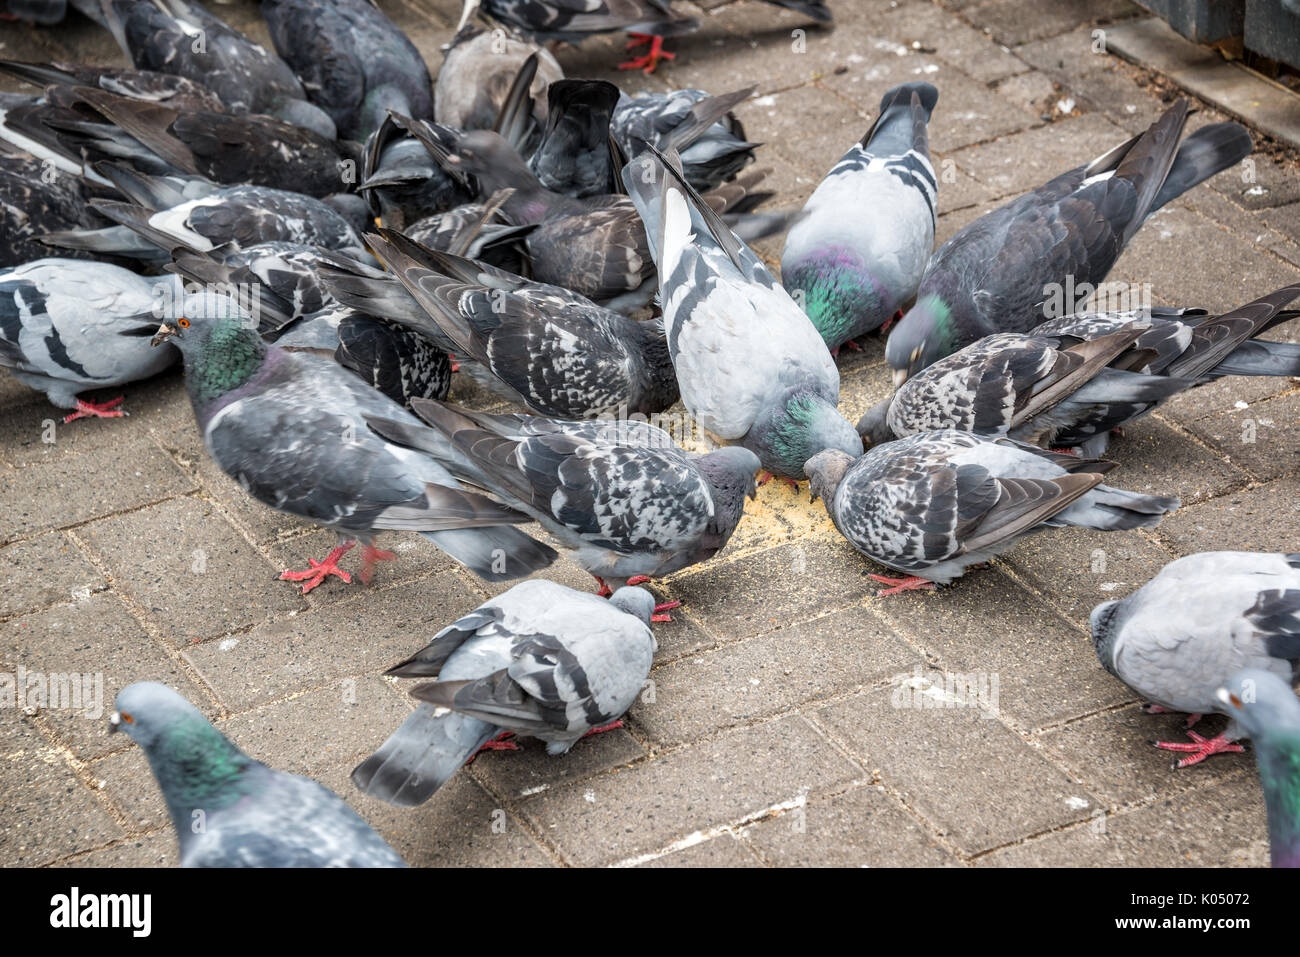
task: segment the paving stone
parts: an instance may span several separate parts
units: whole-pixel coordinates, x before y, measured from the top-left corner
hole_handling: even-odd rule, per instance
[[[1054,616],[1032,595],[992,569],[968,573],[954,585],[935,593],[907,593],[873,601],[873,608],[915,644],[937,656],[947,670],[952,674],[986,676],[990,686],[996,675],[999,711],[1024,728],[1042,727],[1131,699],[1131,692],[1099,668],[1090,642],[1085,635]]]
[[[61,867],[96,868],[176,867],[179,863],[178,845],[173,833],[168,830],[137,838],[128,838],[106,848],[71,858],[56,865]]]
[[[1134,16],[1141,10],[1127,0],[1060,0],[1046,7],[1031,0],[990,0],[969,10],[968,16],[986,27],[999,42],[1013,46],[1067,31],[1081,24],[1088,24]]]
[[[80,601],[59,605],[0,624],[0,657],[9,673],[23,666],[34,691],[44,698],[40,711],[66,744],[81,758],[106,753],[118,745],[107,733],[107,719],[118,691],[136,680],[154,680],[169,684],[203,707],[204,699],[185,673],[142,628],[113,594],[99,592]]]
[[[1247,209],[1258,210],[1281,206],[1300,201],[1300,178],[1292,164],[1283,165],[1275,158],[1258,152],[1249,157],[1250,163],[1232,167],[1211,178],[1209,184]]]
[[[1112,69],[1119,58],[1107,51],[1105,43],[1105,28],[1083,25],[1057,35],[1015,46],[1014,53],[1018,58],[1060,82],[1068,84],[1099,70]],[[1102,32],[1100,36],[1093,35],[1099,28]]]
[[[1296,241],[1300,241],[1300,203],[1293,203],[1288,205],[1267,209],[1262,214],[1262,218],[1267,225],[1286,234]]]
[[[1049,104],[1060,97],[1058,84],[1044,72],[1030,69],[1030,71],[1007,77],[997,84],[997,91],[1016,105],[1031,113],[1041,113],[1049,108]]]
[[[1176,431],[1157,417],[1147,416],[1124,427],[1124,434],[1113,438],[1103,457],[1120,464],[1108,476],[1108,484],[1130,491],[1163,496],[1176,496],[1186,505],[1217,495],[1246,481],[1246,474],[1219,458],[1212,451]]]
[[[836,695],[910,669],[920,657],[871,613],[862,608],[852,608],[763,636],[735,643],[652,670],[655,693],[653,703],[639,702],[631,713],[636,726],[661,746],[670,746],[708,736],[718,730],[754,721],[817,699]]]
[[[1140,860],[1145,867],[1268,866],[1268,847],[1265,812],[1257,781],[1242,778],[1217,787],[1185,792],[1131,812],[1113,815],[989,855],[978,862],[983,865],[1052,867],[1111,866]]]
[[[851,146],[860,140],[871,124],[876,103],[855,111],[833,92],[818,85],[805,85],[784,92],[760,96],[745,102],[743,116],[746,135],[759,142],[789,142],[791,132],[797,130],[800,149],[791,157],[799,171],[816,184]],[[763,164],[760,151],[759,167]]]
[[[1295,387],[1296,379],[1284,377],[1262,376],[1258,377],[1228,376],[1212,382],[1180,393],[1161,406],[1159,412],[1161,418],[1174,421],[1197,432],[1194,423],[1209,417],[1219,417],[1228,410],[1240,409],[1244,411],[1265,400]]]
[[[929,52],[973,78],[986,83],[1026,71],[1029,67],[1009,51],[986,34],[969,26],[937,5],[923,4],[910,4],[897,7],[881,19],[882,32],[906,46],[921,52]]]
[[[106,565],[116,586],[140,605],[162,631],[179,646],[212,635],[222,635],[281,613],[306,607],[293,586],[276,580],[273,568],[210,504],[196,498],[182,498],[99,521],[78,532]]]
[[[707,868],[730,867],[756,867],[762,865],[743,839],[725,834],[654,859],[639,866],[655,868],[703,867]]]
[[[584,783],[541,793],[520,805],[523,815],[574,864],[587,865],[613,862],[660,850],[692,833],[730,823],[806,792],[854,780],[859,770],[834,751],[803,718],[786,717],[724,736]]]
[[[1066,171],[1089,161],[1127,138],[1125,132],[1103,117],[1095,114],[1083,114],[957,152],[953,158],[978,180],[988,185],[995,196],[1014,197],[1037,187]]]
[[[518,741],[519,751],[487,751],[475,758],[468,773],[482,783],[492,793],[500,795],[512,801],[589,778],[596,774],[631,764],[644,758],[647,752],[636,739],[624,729],[617,729],[579,740],[567,754],[554,756],[547,753],[545,744],[537,739],[527,738]],[[639,701],[633,705],[633,711],[642,710],[647,706]]]
[[[746,836],[764,858],[776,866],[847,867],[954,866],[958,861],[925,831],[918,821],[909,815],[877,786],[866,786],[827,798],[811,800],[805,807],[766,819],[746,830]]]
[[[968,855],[1081,818],[1097,805],[1097,799],[1058,770],[1005,726],[974,708],[892,708],[891,689],[861,693],[817,712],[817,718],[911,807]]]
[[[0,595],[0,618],[15,616],[106,587],[106,582],[75,545],[58,533],[47,533],[36,538],[14,544],[0,551],[0,569],[7,583]]]
[[[87,769],[102,794],[123,816],[132,832],[141,832],[162,829],[172,831],[171,818],[153,773],[143,751],[128,738],[124,749],[89,763]]]
[[[1296,472],[1300,464],[1300,392],[1294,391],[1286,395],[1257,402],[1245,409],[1234,410],[1209,418],[1200,419],[1193,424],[1193,430],[1231,459],[1234,464],[1245,469],[1258,479],[1267,480]]]
[[[1158,530],[1159,537],[1168,541],[1183,555],[1203,551],[1230,550],[1290,552],[1296,548],[1295,530],[1300,519],[1300,480],[1293,476],[1254,488],[1244,490],[1183,509],[1168,518]]]

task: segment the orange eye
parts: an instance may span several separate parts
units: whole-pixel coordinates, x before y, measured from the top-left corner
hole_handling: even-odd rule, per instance
[[[133,724],[134,719],[130,714],[126,713],[121,713],[120,715],[121,721],[127,724]]]
[[[190,328],[190,321],[184,317],[178,319],[178,326],[182,328]]]
[[[1243,702],[1234,694],[1229,693],[1230,703],[1235,707],[1239,709],[1243,707]]]

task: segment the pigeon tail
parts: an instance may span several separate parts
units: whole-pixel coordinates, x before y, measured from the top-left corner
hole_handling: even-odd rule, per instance
[[[422,703],[371,756],[362,761],[353,771],[351,777],[355,786],[367,795],[397,806],[412,807],[424,802],[454,775],[456,771],[501,730],[492,724]]]
[[[454,529],[420,533],[444,552],[486,581],[499,582],[522,578],[551,565],[559,555],[555,550],[517,529],[505,525],[471,529]]]
[[[1205,180],[1241,161],[1253,151],[1253,142],[1245,128],[1236,123],[1224,122],[1206,126],[1188,135],[1179,148],[1172,165],[1151,207],[1153,212]]]
[[[1059,523],[1101,530],[1126,530],[1157,525],[1165,514],[1178,508],[1182,504],[1177,498],[1140,494],[1100,484],[1054,518],[1049,524]]]
[[[861,141],[862,147],[877,156],[901,156],[914,149],[928,156],[927,124],[938,99],[938,90],[927,82],[909,82],[892,88],[883,95],[878,117]]]

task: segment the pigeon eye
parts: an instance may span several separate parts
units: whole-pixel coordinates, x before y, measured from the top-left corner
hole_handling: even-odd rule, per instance
[[[1240,698],[1235,695],[1230,693],[1229,696],[1230,701],[1233,706],[1239,709],[1243,707],[1243,703]]]
[[[184,328],[190,328],[190,322],[188,319],[181,317],[183,318],[179,318],[177,323],[179,327]]]
[[[120,718],[123,723],[129,724],[133,724],[134,720],[132,716],[128,713],[124,712],[120,714]]]

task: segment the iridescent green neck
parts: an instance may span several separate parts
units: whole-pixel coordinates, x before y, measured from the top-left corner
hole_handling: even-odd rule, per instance
[[[256,332],[239,319],[223,319],[214,321],[204,340],[198,343],[193,361],[187,361],[187,385],[195,403],[206,404],[239,387],[252,378],[260,368],[266,356],[266,347]]]
[[[182,842],[200,826],[201,817],[231,805],[242,797],[247,787],[245,773],[254,763],[198,713],[182,715],[173,720],[146,752]]]
[[[803,263],[793,269],[788,282],[789,288],[795,290],[794,297],[828,344],[836,345],[862,331],[863,319],[878,310],[879,298],[869,279],[861,271],[860,263],[842,258],[826,258]]]
[[[1272,862],[1275,867],[1300,867],[1300,734],[1288,731],[1278,731],[1269,735],[1265,741],[1256,741],[1256,749],[1259,760],[1261,784],[1266,802]]]

